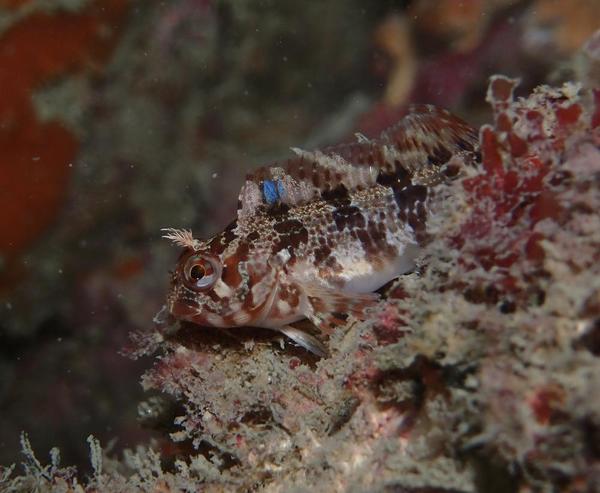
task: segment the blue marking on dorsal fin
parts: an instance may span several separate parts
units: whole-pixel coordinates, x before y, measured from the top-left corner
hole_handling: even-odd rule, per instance
[[[279,201],[281,192],[283,189],[279,180],[274,181],[270,180],[264,180],[262,185],[263,195],[267,204],[272,205]]]
[[[286,195],[286,190],[285,190],[283,182],[280,180],[276,180],[277,192],[281,200],[284,200]]]

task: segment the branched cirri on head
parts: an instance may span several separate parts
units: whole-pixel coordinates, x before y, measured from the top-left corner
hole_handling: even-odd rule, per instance
[[[313,352],[323,355],[326,350],[317,339],[289,325],[306,317],[325,334],[344,322],[344,314],[364,320],[367,310],[377,303],[378,298],[374,291],[389,281],[412,269],[420,246],[427,240],[426,222],[429,210],[431,187],[452,179],[460,173],[460,165],[477,162],[477,135],[474,129],[447,111],[428,106],[419,106],[378,138],[309,152],[294,149],[296,156],[284,163],[260,168],[247,177],[239,198],[237,218],[222,232],[207,240],[195,239],[189,230],[167,230],[166,237],[184,248],[172,276],[167,308],[173,317],[200,325],[226,328],[252,326],[279,330]]]

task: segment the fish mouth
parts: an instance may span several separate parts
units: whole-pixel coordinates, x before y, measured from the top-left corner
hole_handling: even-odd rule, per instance
[[[170,314],[176,319],[192,323],[201,326],[207,327],[228,328],[234,325],[229,324],[227,318],[224,317],[218,314],[213,313],[209,310],[202,309],[202,305],[191,305],[181,301],[174,301],[170,306]]]

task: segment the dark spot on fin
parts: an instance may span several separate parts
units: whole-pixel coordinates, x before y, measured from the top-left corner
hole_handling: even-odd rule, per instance
[[[321,195],[321,199],[328,201],[338,201],[343,202],[347,201],[349,204],[349,197],[347,188],[342,184],[340,184],[333,189],[324,191]]]
[[[287,215],[289,211],[290,207],[286,204],[281,202],[277,202],[277,203],[270,207],[265,208],[265,211],[269,213],[269,214],[273,216],[280,217]]]
[[[452,152],[451,152],[446,148],[442,145],[440,145],[434,149],[432,153],[429,154],[428,159],[428,164],[435,166],[440,166],[446,163],[450,160],[452,156]],[[459,141],[462,143],[465,141],[461,140]]]
[[[403,167],[399,163],[395,163],[395,170],[392,172],[380,173],[377,178],[377,183],[384,186],[388,186],[392,187],[396,189],[401,189],[411,184],[411,177],[409,172]]]

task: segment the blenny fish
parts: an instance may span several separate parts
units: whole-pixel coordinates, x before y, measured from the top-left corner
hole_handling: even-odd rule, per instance
[[[428,239],[427,223],[433,187],[457,177],[465,163],[473,165],[477,162],[477,133],[471,126],[445,110],[423,105],[415,107],[399,122],[372,140],[358,134],[357,142],[311,151],[292,149],[296,155],[286,162],[260,168],[247,176],[239,197],[237,218],[222,232],[206,240],[194,238],[190,230],[167,229],[165,237],[184,248],[172,273],[166,308],[172,317],[199,325],[226,328],[249,326],[278,330],[307,349],[323,357],[327,352],[321,341],[289,324],[307,318],[326,335],[337,326],[345,324],[349,315],[362,320],[378,301],[377,289],[414,268],[415,258]]]

